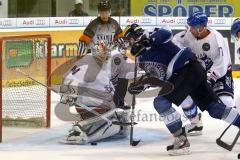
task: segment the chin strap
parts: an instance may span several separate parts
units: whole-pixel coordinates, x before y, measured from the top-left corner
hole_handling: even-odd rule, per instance
[[[197,38],[198,37],[199,39],[201,35],[206,29],[206,28],[205,26],[201,32],[200,30],[200,26],[198,26],[196,27],[198,34]]]

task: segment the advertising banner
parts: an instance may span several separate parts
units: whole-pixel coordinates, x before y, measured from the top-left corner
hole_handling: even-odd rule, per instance
[[[213,17],[236,17],[240,15],[239,0],[140,0],[142,1],[136,0],[131,0],[131,16],[147,16],[172,17],[170,16],[177,17],[186,17],[192,13],[196,11],[198,11],[205,12],[208,16]]]

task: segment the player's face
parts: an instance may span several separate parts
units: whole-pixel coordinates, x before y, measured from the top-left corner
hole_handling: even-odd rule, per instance
[[[240,41],[240,31],[239,33],[238,31],[237,36],[238,41]]]
[[[126,41],[124,42],[126,42],[130,45],[128,46],[133,46],[134,42],[135,44],[135,39],[131,37],[131,38],[126,39],[128,38],[123,39]]]
[[[204,26],[190,26],[190,31],[193,35],[193,36],[197,38],[201,38],[204,33],[205,33],[206,29],[206,27]]]
[[[110,11],[99,11],[100,17],[102,21],[107,22],[110,16]]]

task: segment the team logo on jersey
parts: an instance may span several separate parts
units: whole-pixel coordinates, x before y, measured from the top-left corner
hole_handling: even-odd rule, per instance
[[[209,43],[205,43],[202,45],[202,49],[205,51],[209,51],[210,49],[210,44]]]
[[[166,71],[167,67],[165,65],[155,62],[146,62],[143,64],[145,69],[144,70],[149,74],[162,80],[165,80],[166,75]]]
[[[120,65],[121,61],[122,60],[118,57],[114,58],[114,61],[115,65]]]

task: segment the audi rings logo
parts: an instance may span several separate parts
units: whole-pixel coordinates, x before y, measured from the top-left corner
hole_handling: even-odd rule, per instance
[[[45,25],[46,23],[47,22],[43,19],[39,19],[35,21],[36,23],[34,24],[39,25]]]
[[[7,26],[12,26],[12,21],[10,20],[4,20],[0,21],[0,26],[9,27]]]
[[[79,19],[69,19],[68,22],[70,24],[79,24]]]
[[[176,19],[176,24],[178,24],[185,25],[187,22],[187,20],[185,19]]]
[[[214,19],[213,22],[213,24],[226,24],[226,19]]]
[[[143,24],[151,24],[152,20],[149,18],[142,18],[140,22]]]

